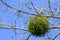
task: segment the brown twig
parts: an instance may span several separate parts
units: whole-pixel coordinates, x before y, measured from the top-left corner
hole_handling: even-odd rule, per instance
[[[51,26],[53,27],[48,29],[50,30],[51,29],[55,29],[56,28],[60,29],[60,26]]]

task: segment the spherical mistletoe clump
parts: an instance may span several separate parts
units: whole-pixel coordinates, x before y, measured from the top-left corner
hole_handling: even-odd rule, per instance
[[[30,20],[28,22],[28,29],[31,34],[35,36],[42,36],[48,31],[49,27],[48,28],[49,24],[49,19],[48,21],[47,17],[41,16],[37,17],[39,16],[37,16],[30,18]]]

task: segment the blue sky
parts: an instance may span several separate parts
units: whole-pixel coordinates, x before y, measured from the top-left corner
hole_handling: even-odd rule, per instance
[[[0,18],[2,22],[6,22],[13,25],[15,25],[14,20],[18,17],[16,17],[16,14],[18,12],[14,11],[7,7],[3,4],[0,2]],[[24,40],[24,38],[26,38],[29,35],[29,32],[26,33],[24,34],[17,34],[15,38],[15,32],[13,30],[8,30],[8,29],[0,29],[0,40],[12,40],[12,39],[15,40],[16,39],[16,40],[19,40],[19,39]],[[17,22],[16,25],[17,27],[21,28],[22,26],[27,29],[28,28],[26,22],[28,22],[29,18],[31,17],[31,15],[25,14],[22,13],[19,15],[20,17],[19,19],[17,19]],[[36,0],[34,0],[32,1],[34,5],[35,6],[39,7],[37,8],[39,11],[41,11],[41,9],[49,9],[47,8],[48,7],[47,0],[38,0],[36,1]],[[48,37],[50,36],[50,37],[53,37],[56,33],[60,31],[59,29],[50,30],[49,33],[47,33],[45,37],[35,37],[35,36],[32,36],[29,38],[29,40],[44,40],[44,39],[46,37],[47,38],[47,34],[50,34]],[[25,2],[28,3],[29,1],[28,0],[22,0],[20,1],[20,8],[19,9],[26,11],[27,12],[35,13],[35,11],[32,11],[27,8],[26,6],[25,7],[23,2]],[[13,7],[17,9],[18,9],[18,0],[2,0],[12,6]],[[57,5],[60,4],[60,1],[58,0],[55,2],[53,0],[51,0],[51,6],[52,8],[57,8],[58,6]],[[52,22],[52,25],[54,23],[54,20],[52,18],[49,19],[51,23]],[[20,30],[17,30],[17,32],[19,32],[22,33],[26,31],[23,31],[22,30],[20,31]],[[60,39],[59,37],[60,37],[60,36],[58,37],[58,38],[55,39],[58,40]],[[56,11],[55,11],[56,12]],[[47,15],[47,14],[46,14]],[[59,16],[60,16],[60,15]],[[57,25],[57,24],[56,24]],[[52,35],[51,34],[52,34]]]

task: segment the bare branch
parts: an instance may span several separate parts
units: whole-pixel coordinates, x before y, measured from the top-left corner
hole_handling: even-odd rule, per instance
[[[41,15],[35,14],[31,14],[31,13],[20,10],[17,11],[24,13],[25,14],[26,14],[38,16],[39,16]],[[44,17],[51,18],[60,18],[60,16],[46,16]]]
[[[51,26],[53,27],[48,29],[50,30],[51,29],[55,29],[56,28],[60,29],[60,26]]]
[[[45,16],[48,18],[60,18],[60,16]]]
[[[6,22],[0,22],[0,29],[11,29],[16,30],[20,30],[29,31],[27,29],[21,28],[16,28],[15,25],[10,24]],[[11,26],[9,27],[3,27],[6,25]]]
[[[16,9],[9,5],[5,2],[2,0],[0,0],[2,3],[13,10],[17,10]]]
[[[6,3],[4,1],[0,0],[3,4],[10,8],[19,12],[21,12],[26,14],[35,15],[36,16],[38,14],[34,14],[27,12],[20,10],[18,10],[12,7]],[[54,18],[60,18],[60,16],[45,16],[49,18],[51,17]],[[33,5],[32,2],[31,4]],[[31,2],[31,1],[30,0],[30,2]]]
[[[12,9],[15,10],[20,13],[20,12],[32,15],[36,15],[34,14],[33,14],[20,10],[18,10],[14,8],[6,3],[4,1],[0,0],[3,4]]]
[[[29,40],[29,37],[31,37],[31,34],[29,34],[29,36],[24,40]]]
[[[24,3],[26,2],[23,3],[29,10],[34,11],[32,10],[33,8],[29,6],[31,4],[29,3]]]
[[[48,0],[48,6],[50,10],[52,16],[54,16],[53,12],[50,5],[50,0]]]
[[[38,14],[34,14],[27,12],[20,10],[16,10],[19,12],[21,12],[25,14],[33,15],[37,15]]]
[[[54,36],[55,37],[51,39],[53,40],[56,39],[60,34],[60,33],[59,33]]]
[[[39,14],[39,13],[35,7],[32,1],[30,0],[29,0],[34,9],[37,14]]]
[[[17,29],[15,30],[20,30],[29,31],[27,29],[17,28],[8,28],[0,27],[0,29],[13,29],[11,30]]]
[[[0,27],[2,27],[6,25],[11,26],[9,27],[7,28],[13,28],[15,25],[10,24],[6,22],[0,22]]]

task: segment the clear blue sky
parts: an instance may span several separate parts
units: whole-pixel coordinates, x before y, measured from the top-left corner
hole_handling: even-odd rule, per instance
[[[2,21],[3,22],[7,22],[13,25],[15,24],[14,21],[16,19],[16,15],[14,14],[18,13],[14,11],[7,7],[3,4],[0,2],[0,18]],[[14,31],[12,30],[7,30],[9,29],[3,30],[5,29],[0,29],[0,40],[12,40],[12,36],[14,39],[20,40],[19,39],[23,38],[23,39],[24,40],[25,37],[26,38],[27,37],[29,33],[28,32],[25,34],[24,34],[19,35],[18,33],[16,37],[15,38]],[[17,27],[21,28],[22,25],[23,25],[24,28],[27,28],[27,24],[26,23],[31,15],[23,14],[21,12],[20,17],[17,21],[16,26],[17,24]],[[47,9],[47,0],[33,0],[32,2],[36,5],[34,6],[38,6],[37,10],[38,9],[39,10],[43,9]],[[18,9],[18,0],[2,0],[7,3],[13,7],[17,9]],[[35,13],[33,10],[33,12],[31,11],[21,3],[24,2],[22,1],[29,2],[28,0],[21,0],[20,7],[20,9],[25,11]],[[51,31],[47,34],[50,34],[50,37],[53,37],[56,33],[60,31],[59,29],[55,29],[53,30],[49,30]],[[53,0],[51,0],[51,7],[54,8],[52,7],[57,8],[57,4],[60,4],[60,1],[58,0],[56,1],[58,2],[54,2]],[[44,40],[44,37],[38,37],[32,36],[28,39],[31,40]],[[50,22],[54,23],[54,20],[52,19],[50,19],[49,18]],[[56,38],[56,40],[60,40],[60,37],[59,39],[60,35],[58,38]],[[22,31],[16,30],[18,31],[16,32],[24,32]],[[46,37],[47,39],[47,35],[46,33]],[[44,4],[43,5],[43,3],[44,3]],[[46,4],[45,5],[45,3],[46,3]],[[55,33],[54,34],[54,32],[55,32]],[[21,24],[21,23],[22,23],[22,24]]]

